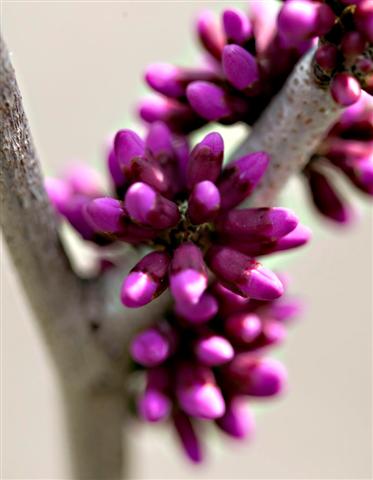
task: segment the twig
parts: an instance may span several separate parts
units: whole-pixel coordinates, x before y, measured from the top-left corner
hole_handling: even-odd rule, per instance
[[[329,129],[337,119],[342,110],[333,100],[328,89],[319,85],[315,82],[312,68],[312,59],[314,52],[312,51],[299,61],[293,72],[280,92],[271,102],[254,126],[248,138],[242,143],[232,157],[236,158],[250,152],[264,150],[271,154],[271,161],[268,169],[259,185],[250,200],[250,206],[270,206],[284,187],[291,176],[301,171],[314,151]]]

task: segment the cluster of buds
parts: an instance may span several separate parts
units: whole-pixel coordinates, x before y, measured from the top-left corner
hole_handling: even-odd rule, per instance
[[[229,8],[223,12],[221,22],[217,22],[213,12],[204,11],[197,20],[197,30],[199,39],[208,55],[205,65],[198,68],[184,68],[162,63],[150,65],[145,74],[146,81],[160,96],[144,99],[139,108],[140,115],[146,122],[163,121],[174,131],[189,132],[210,121],[217,121],[227,125],[242,121],[252,125],[274,95],[279,91],[298,60],[314,44],[314,38],[327,32],[334,18],[331,9],[325,5],[317,6],[318,13],[312,34],[298,40],[294,38],[294,29],[286,27],[286,22],[282,21],[281,13],[288,3],[281,7],[280,15],[277,19],[278,7],[277,1],[270,0],[252,3],[249,15],[238,9]]]
[[[286,386],[286,371],[281,363],[266,356],[269,347],[281,344],[286,334],[286,322],[299,315],[300,303],[294,299],[282,299],[269,302],[250,300],[234,293],[219,283],[213,283],[208,291],[216,306],[215,315],[208,320],[186,317],[176,310],[171,310],[159,321],[137,334],[132,341],[130,348],[132,358],[135,363],[134,378],[140,379],[137,372],[141,372],[141,381],[133,382],[138,416],[148,422],[171,421],[187,456],[194,462],[202,461],[202,448],[199,434],[203,424],[213,422],[220,430],[237,439],[250,439],[254,432],[254,418],[251,410],[252,402],[280,394]]]
[[[331,83],[331,93],[335,101],[342,106],[350,106],[360,98],[362,88],[371,95],[373,91],[373,0],[343,0],[339,2],[329,2],[334,11],[335,19],[333,25],[325,35],[320,38],[320,43],[315,55],[315,73],[320,82]],[[293,2],[289,2],[290,11]]]
[[[252,125],[272,98],[280,89],[300,58],[320,39],[320,44],[315,55],[316,73],[319,81],[331,83],[331,92],[336,102],[344,106],[352,104],[359,98],[362,88],[371,93],[373,86],[373,62],[371,49],[373,22],[372,0],[365,0],[356,5],[349,2],[329,2],[305,0],[289,0],[278,9],[273,1],[252,4],[249,15],[237,9],[226,9],[219,24],[211,12],[203,12],[197,22],[198,37],[208,54],[208,64],[199,68],[184,68],[162,63],[150,65],[144,77],[150,87],[162,96],[145,99],[139,107],[140,116],[147,122],[162,120],[175,130],[188,132],[210,121],[218,121],[224,124],[230,124],[242,121]]]
[[[211,121],[232,124],[240,121],[252,125],[281,88],[300,58],[319,42],[313,61],[315,80],[330,87],[333,98],[342,106],[354,105],[346,110],[312,157],[304,171],[316,206],[326,216],[342,223],[349,219],[349,210],[328,178],[325,166],[339,169],[363,192],[373,195],[373,135],[372,78],[372,0],[288,0],[282,4],[269,0],[253,3],[249,15],[237,9],[224,10],[220,24],[211,12],[204,12],[197,21],[198,36],[207,53],[204,65],[199,68],[182,68],[167,64],[152,64],[145,73],[146,81],[158,95],[141,103],[140,115],[150,126],[145,139],[130,130],[120,130],[111,143],[106,162],[114,188],[111,196],[106,196],[97,175],[86,167],[73,167],[62,180],[47,179],[46,187],[51,201],[58,213],[68,221],[84,239],[100,246],[124,242],[144,251],[144,255],[124,279],[120,293],[122,303],[129,308],[143,307],[169,288],[174,301],[159,321],[140,333],[132,340],[130,352],[136,370],[142,370],[146,385],[137,397],[138,415],[153,423],[170,417],[189,457],[194,461],[202,460],[196,426],[198,420],[210,420],[229,435],[240,438],[252,435],[254,425],[253,418],[245,397],[268,397],[283,391],[286,375],[280,363],[265,357],[268,347],[280,344],[286,334],[285,323],[299,311],[297,302],[280,299],[285,282],[260,263],[258,257],[299,247],[308,241],[310,233],[290,210],[282,208],[238,208],[251,194],[264,175],[270,160],[266,152],[249,153],[224,165],[224,143],[220,133],[211,132],[190,150],[186,135]]]
[[[308,240],[309,232],[289,209],[277,208],[236,209],[251,193],[267,168],[269,157],[265,152],[251,153],[223,167],[224,146],[222,136],[214,132],[209,134],[189,152],[183,148],[183,156],[174,145],[175,138],[163,123],[153,123],[144,142],[134,131],[120,130],[115,137],[113,150],[108,157],[112,165],[115,160],[125,182],[121,185],[122,198],[106,197],[94,198],[82,207],[85,219],[98,236],[149,247],[153,250],[137,263],[125,279],[121,291],[121,299],[125,306],[132,308],[141,307],[156,298],[169,286],[177,307],[188,316],[200,311],[207,315],[211,301],[206,291],[209,283],[208,269],[228,288],[241,295],[260,300],[273,300],[283,293],[282,285],[277,276],[259,263],[255,257],[300,246]]]
[[[363,92],[360,100],[344,111],[339,120],[333,127],[310,160],[303,172],[308,182],[313,201],[317,209],[325,216],[334,221],[342,223],[348,222],[353,216],[351,208],[347,202],[342,197],[338,190],[329,177],[333,170],[341,171],[362,193],[373,195],[373,98]]]
[[[45,182],[45,187],[50,201],[56,212],[68,222],[78,233],[83,239],[94,243],[101,246],[111,243],[111,240],[106,236],[101,235],[91,226],[84,213],[85,209],[89,202],[96,198],[100,197],[104,194],[104,190],[101,177],[95,170],[84,164],[75,164],[66,170],[65,175],[61,178],[47,178]]]

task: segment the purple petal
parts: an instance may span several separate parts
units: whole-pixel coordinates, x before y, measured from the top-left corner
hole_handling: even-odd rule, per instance
[[[144,155],[144,149],[145,147],[144,142],[134,131],[126,129],[128,130],[122,130],[117,133],[114,140],[114,149],[117,160],[122,169],[128,167],[133,159]]]
[[[262,324],[260,318],[256,314],[252,313],[243,313],[245,312],[235,314],[227,318],[224,323],[224,329],[227,333],[230,338],[235,341],[240,343],[247,344],[252,342],[258,337],[261,332],[262,328]]]
[[[103,188],[102,187],[102,181],[101,177],[97,171],[90,167],[86,165],[82,164],[74,164],[73,166],[68,168],[66,172],[65,177],[67,182],[70,186],[72,191],[76,194],[85,196],[89,197],[102,195]]]
[[[156,293],[158,287],[157,283],[146,273],[137,271],[129,274],[125,279],[121,289],[121,300],[124,305],[130,308],[137,308],[143,306],[152,301]]]
[[[362,33],[370,43],[373,43],[373,6],[371,1],[362,1],[358,3],[354,16],[354,20],[358,31]]]
[[[197,304],[176,303],[175,310],[177,314],[188,322],[195,324],[205,323],[211,319],[217,314],[218,308],[218,304],[215,298],[211,295],[207,293],[204,293]]]
[[[164,63],[156,63],[158,64],[153,64],[148,67],[145,74],[145,78],[150,87],[162,94],[170,97],[177,98],[184,95],[186,89],[180,81],[180,69],[170,64]]]
[[[122,206],[122,202],[113,198],[107,197],[93,199],[87,203],[84,211],[85,217],[88,222],[97,232],[112,233],[120,232],[123,228],[122,220],[124,213]]]
[[[355,103],[359,100],[361,93],[361,88],[359,83],[357,79],[351,75],[344,73],[338,73],[333,79],[331,83],[331,92],[332,96],[336,103],[344,107],[349,106]]]
[[[110,149],[107,159],[107,163],[109,171],[115,187],[120,188],[124,186],[125,182],[125,177],[121,169],[118,161],[115,154],[114,149]]]
[[[218,60],[220,60],[221,55],[225,42],[225,37],[220,25],[217,21],[215,16],[213,12],[209,11],[201,12],[197,20],[197,30],[200,40],[202,44],[211,55]]]
[[[134,221],[147,225],[157,229],[166,229],[176,225],[178,223],[180,216],[178,208],[175,203],[158,194],[153,188],[146,184],[141,182],[136,182],[128,189],[125,198],[125,206],[129,214]]]
[[[254,417],[246,401],[240,397],[236,397],[228,402],[224,416],[216,420],[217,425],[224,431],[231,436],[240,439],[250,437],[253,435],[255,428],[255,424]]]
[[[192,269],[186,269],[171,276],[170,283],[171,292],[177,303],[197,304],[207,287],[207,278],[205,274]]]
[[[202,462],[202,455],[198,437],[197,436],[189,417],[182,412],[179,411],[174,413],[173,418],[173,422],[178,436],[182,443],[184,449],[187,455],[193,462],[198,463]]]
[[[221,87],[209,82],[197,81],[191,83],[187,88],[187,98],[192,108],[203,118],[210,121],[215,121],[228,116],[232,114],[232,110],[226,100],[225,96],[225,92]]]
[[[282,284],[275,274],[262,266],[258,262],[243,254],[227,247],[211,247],[207,255],[208,265],[218,278],[221,283],[241,295],[261,300],[273,300],[282,295],[284,289]]]
[[[218,186],[222,200],[222,207],[225,211],[236,206],[249,196],[264,174],[268,166],[270,158],[268,154],[264,152],[256,152],[247,155],[227,166],[223,171],[221,176],[218,181]]]
[[[149,422],[156,422],[160,421],[164,419],[169,415],[171,408],[171,403],[168,397],[164,394],[156,390],[146,390],[143,395],[139,398],[137,407],[140,417]]]
[[[237,356],[229,365],[225,367],[224,375],[226,379],[230,381],[239,394],[248,395],[258,397],[264,397],[276,395],[283,391],[285,387],[287,375],[284,366],[278,361],[271,359],[258,359],[249,354],[245,353]]]
[[[308,173],[309,184],[311,191],[313,201],[318,211],[330,219],[340,223],[348,223],[351,219],[351,213],[348,207],[344,202],[342,198],[340,198],[335,188],[323,174],[314,170],[310,170]]]
[[[249,19],[247,15],[242,11],[237,9],[232,8],[224,11],[223,14],[223,23],[227,38],[232,42],[241,45],[245,43],[249,39],[252,34],[252,27]]]
[[[187,168],[187,185],[190,190],[196,183],[206,180],[213,182],[217,179],[220,173],[223,160],[224,150],[224,145],[223,140],[220,134],[216,132],[212,132],[205,137],[200,143],[195,146],[191,153]]]
[[[312,2],[308,0],[292,0],[283,4],[278,17],[278,29],[281,35],[287,39],[295,42],[305,40],[315,35],[315,30],[316,30],[319,18],[318,14],[319,10],[317,2]]]
[[[197,359],[203,364],[207,366],[217,366],[225,363],[231,360],[234,355],[234,351],[232,346],[227,339],[221,336],[215,335],[209,335],[206,337],[199,338],[196,342],[194,349]]]
[[[157,330],[153,328],[149,328],[135,336],[131,343],[130,348],[131,357],[138,363],[146,367],[154,367],[164,362],[168,358],[170,351],[170,345],[166,338]]]
[[[224,72],[229,82],[236,88],[240,90],[244,90],[252,85],[259,80],[259,72],[255,57],[254,57],[243,48],[237,45],[228,45],[224,47],[223,54],[223,66]]]
[[[188,214],[193,224],[199,224],[213,220],[219,211],[221,199],[219,191],[215,185],[207,180],[196,184],[189,198],[188,205]]]
[[[217,230],[225,237],[232,238],[239,242],[244,240],[252,242],[255,239],[276,240],[286,235],[295,229],[298,223],[298,219],[291,210],[283,208],[259,208],[257,209],[249,209],[233,210],[222,216],[215,222]]]
[[[55,209],[58,213],[63,214],[68,204],[72,194],[71,188],[67,182],[67,181],[49,177],[45,179],[44,185],[49,199]]]
[[[220,390],[216,385],[212,372],[207,367],[186,365],[179,367],[177,375],[177,385],[176,394],[179,403],[184,412],[197,418],[212,419],[221,417],[224,413],[225,409],[225,405],[223,397]]]
[[[275,251],[283,251],[305,245],[311,239],[312,233],[310,229],[304,225],[298,224],[296,228],[286,235],[278,240],[275,247]]]
[[[164,123],[160,122],[154,122],[149,128],[148,134],[146,138],[145,145],[155,157],[160,156],[174,157],[174,152],[172,142],[172,135],[170,130]]]
[[[166,252],[156,251],[148,254],[141,259],[132,270],[125,280],[122,286],[121,295],[122,302],[128,307],[135,308],[142,306],[148,303],[161,293],[167,286],[166,282],[169,264],[169,257]]]

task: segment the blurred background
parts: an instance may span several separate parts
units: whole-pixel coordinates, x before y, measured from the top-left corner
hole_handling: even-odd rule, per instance
[[[336,228],[319,219],[309,207],[302,186],[294,180],[282,202],[292,207],[315,231],[313,243],[298,254],[289,256],[286,269],[292,276],[291,292],[300,294],[308,303],[308,308],[300,322],[293,326],[286,346],[279,355],[288,367],[290,383],[288,392],[282,399],[265,404],[257,410],[257,435],[253,442],[239,444],[213,434],[208,439],[208,459],[202,467],[191,466],[184,460],[168,428],[143,425],[134,422],[127,431],[130,464],[129,479],[371,479],[372,399],[371,323],[372,315],[372,213],[352,191],[346,190],[347,195],[354,195],[361,214],[355,225],[346,230]],[[197,50],[192,28],[196,12],[207,7],[219,11],[238,2],[177,1],[169,2],[36,2],[8,1],[2,3],[2,30],[12,56],[41,163],[46,174],[57,175],[70,159],[81,159],[104,170],[103,143],[106,136],[117,129],[134,125],[134,104],[146,90],[141,79],[145,66],[153,61],[166,61],[184,64],[196,62]],[[2,332],[1,366],[2,384],[2,479],[70,479],[65,445],[63,413],[54,371],[4,245],[1,252]],[[236,141],[243,132],[231,130],[228,142]],[[247,1],[239,5],[246,10]]]

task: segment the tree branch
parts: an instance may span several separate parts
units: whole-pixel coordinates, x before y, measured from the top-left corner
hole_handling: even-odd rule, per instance
[[[77,449],[75,468],[77,478],[94,478],[107,478],[108,472],[113,479],[121,477],[121,437],[125,397],[124,392],[124,366],[112,360],[101,347],[89,325],[94,315],[100,315],[100,309],[94,311],[95,303],[91,301],[96,288],[95,284],[78,278],[73,271],[59,239],[55,217],[49,204],[43,185],[39,162],[36,155],[15,76],[6,47],[1,40],[0,57],[0,85],[1,141],[0,151],[1,167],[0,187],[1,199],[1,224],[4,236],[37,321],[59,372],[63,389],[66,393],[68,421],[71,444]],[[100,444],[98,438],[104,439]]]
[[[333,100],[328,89],[320,87],[314,80],[312,61],[314,51],[311,51],[299,61],[283,88],[271,102],[254,126],[249,136],[239,147],[232,157],[236,158],[253,151],[266,150],[271,156],[271,162],[263,178],[250,199],[250,206],[268,206],[272,204],[291,176],[300,172],[329,129],[336,121],[342,110]]]

